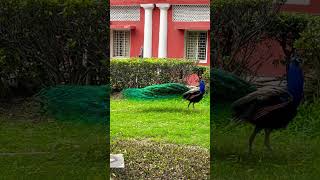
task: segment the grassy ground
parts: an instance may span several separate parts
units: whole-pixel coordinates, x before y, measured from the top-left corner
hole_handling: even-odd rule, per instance
[[[6,179],[16,179],[18,178],[31,179],[105,179],[108,177],[106,173],[107,154],[106,131],[104,126],[100,125],[75,123],[73,122],[57,122],[46,118],[44,119],[34,113],[32,108],[34,104],[29,104],[21,105],[22,101],[10,106],[6,105],[0,106],[0,130],[1,134],[0,141],[0,170],[1,178]]]
[[[121,179],[125,178],[129,179],[134,178],[152,179],[161,178],[198,178],[203,179],[208,178],[209,168],[210,124],[210,108],[209,97],[205,97],[200,103],[195,105],[195,109],[187,109],[188,102],[178,99],[151,101],[137,101],[112,98],[111,103],[111,120],[110,124],[111,144],[112,153],[124,153],[126,168],[124,171],[113,170],[113,177]],[[194,157],[198,157],[199,161],[193,161]],[[194,148],[199,149],[196,151],[189,150]],[[199,152],[196,156],[194,152]]]
[[[255,179],[280,179],[315,180],[320,178],[320,143],[319,129],[320,127],[320,103],[307,106],[303,106],[300,110],[295,120],[291,123],[287,129],[280,131],[272,132],[271,143],[273,148],[273,152],[266,151],[263,146],[263,133],[257,137],[254,146],[254,151],[252,156],[248,156],[247,152],[248,142],[248,138],[253,129],[249,124],[237,126],[230,124],[230,110],[228,104],[217,104],[213,113],[212,124],[214,128],[211,130],[213,137],[213,148],[212,152],[214,161],[211,162],[211,177],[214,179],[242,179],[246,180]]]

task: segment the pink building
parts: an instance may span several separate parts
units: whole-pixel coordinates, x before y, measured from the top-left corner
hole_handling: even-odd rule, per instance
[[[287,69],[283,66],[274,66],[273,61],[276,59],[284,58],[284,54],[281,47],[278,42],[277,42],[273,40],[268,40],[258,45],[258,48],[255,54],[254,53],[253,61],[260,60],[258,61],[264,62],[259,70],[258,74],[261,76],[270,77],[279,77],[284,75]],[[302,13],[307,13],[316,15],[320,15],[320,0],[287,0],[286,4],[282,7],[282,11]]]
[[[210,65],[210,39],[209,35],[210,25],[210,0],[119,0],[110,0],[111,42],[111,58],[143,57],[147,58],[151,57],[162,58],[182,58],[199,61],[200,65]]]

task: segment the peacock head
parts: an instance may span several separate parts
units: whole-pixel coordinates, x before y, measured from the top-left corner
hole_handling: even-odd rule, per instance
[[[200,88],[200,91],[201,93],[205,92],[205,84],[204,80],[200,80],[200,86],[199,84]]]
[[[304,79],[303,72],[301,65],[302,61],[298,56],[296,53],[292,56],[288,69],[288,75],[287,73],[288,78],[288,82],[287,85],[288,91],[292,94],[294,103],[297,107],[299,105],[301,100],[302,100],[303,96]]]

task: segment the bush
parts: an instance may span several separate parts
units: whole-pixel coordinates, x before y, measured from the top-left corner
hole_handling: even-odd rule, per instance
[[[285,59],[274,59],[274,64],[287,64],[294,50],[294,41],[300,38],[300,34],[306,27],[311,17],[311,15],[300,13],[279,12],[279,8],[284,4],[285,0],[277,0],[275,4],[274,1],[266,0],[214,0],[211,5],[211,11],[213,15],[211,21],[211,25],[212,29],[211,34],[212,51],[213,59],[218,59],[218,61],[213,60],[214,66],[217,67],[221,67],[225,70],[233,72],[239,75],[255,75],[259,68],[262,61],[252,63],[249,61],[255,51],[256,45],[263,41],[263,40],[270,39],[276,40],[281,46],[285,56]]]
[[[108,31],[109,15],[106,5],[107,3],[95,1],[63,0],[59,1],[53,0],[9,0],[0,2],[0,72],[3,82],[13,78],[15,86],[20,90],[30,86],[47,86],[59,84],[99,84],[107,82],[107,73],[106,66],[102,65],[101,61],[108,59],[109,29]]]
[[[284,51],[285,59],[280,60],[279,61],[274,63],[288,64],[289,61],[292,54],[294,50],[294,42],[298,39],[300,38],[300,34],[303,32],[306,27],[312,16],[307,14],[301,13],[293,13],[283,12],[276,16],[273,20],[272,25],[267,28],[267,34],[278,42],[282,48],[283,53]]]
[[[320,96],[320,43],[319,45],[320,39],[320,18],[318,17],[313,17],[308,24],[307,28],[301,33],[301,38],[296,41],[295,43],[295,47],[298,48],[302,56],[304,61],[305,73],[305,78],[306,82],[305,87],[305,95],[308,100],[312,100],[315,98],[319,98]]]
[[[258,44],[267,38],[266,33],[267,29],[271,25],[279,10],[284,0],[277,0],[275,4],[273,0],[213,0],[211,3],[211,48],[212,60],[214,67],[220,67],[228,71],[236,73],[238,75],[255,75],[259,68],[259,64],[253,63],[250,60],[254,53]]]
[[[139,88],[155,84],[172,83],[185,83],[185,78],[193,72],[194,62],[178,59],[137,59],[112,59],[110,63],[110,68],[111,86],[114,91],[119,91],[126,88]]]

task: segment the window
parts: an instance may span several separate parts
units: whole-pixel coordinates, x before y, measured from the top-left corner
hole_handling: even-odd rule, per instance
[[[111,6],[110,9],[110,21],[139,21],[140,19],[140,7],[138,6]]]
[[[172,6],[173,10],[173,21],[178,22],[209,22],[210,20],[210,6],[208,5],[174,5]]]
[[[112,30],[112,35],[111,39],[112,43],[112,48],[111,53],[112,51],[112,57],[116,57],[121,58],[129,57],[130,49],[130,31],[118,30],[114,30],[113,32]]]
[[[203,63],[205,63],[207,59],[207,32],[193,31],[186,31],[186,40],[185,44],[186,46],[185,50],[185,55],[186,59],[195,60],[197,61],[198,60]]]

